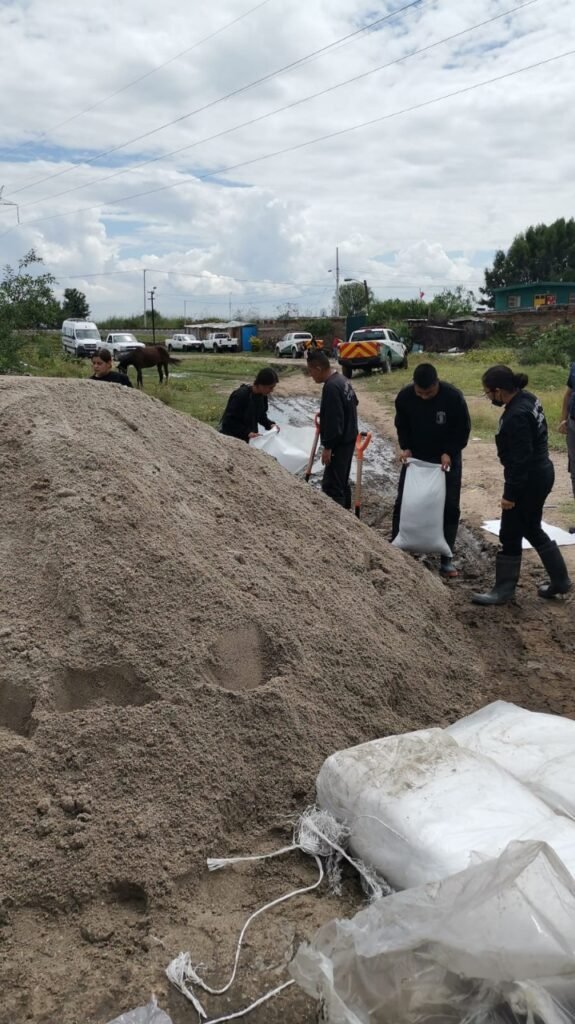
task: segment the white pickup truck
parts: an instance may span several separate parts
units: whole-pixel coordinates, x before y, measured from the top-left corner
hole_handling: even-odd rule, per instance
[[[209,334],[203,341],[206,351],[218,352],[223,351],[229,351],[234,352],[238,350],[238,342],[226,332],[220,331],[216,331]]]
[[[104,345],[112,354],[113,359],[117,359],[122,355],[140,348],[144,348],[146,346],[137,339],[133,333],[127,332],[112,332],[107,335]]]

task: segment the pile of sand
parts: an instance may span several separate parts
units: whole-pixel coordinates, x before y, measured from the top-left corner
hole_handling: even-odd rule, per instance
[[[477,681],[467,643],[452,616],[447,590],[425,570],[266,457],[138,392],[91,381],[0,379],[0,823],[0,954],[6,962],[0,1020],[87,1022],[107,1019],[108,1007],[84,1000],[80,1016],[65,993],[77,990],[74,962],[63,964],[61,954],[36,963],[37,980],[23,979],[16,969],[49,921],[74,920],[76,946],[86,972],[94,972],[94,944],[106,947],[105,971],[120,984],[127,950],[99,928],[94,908],[116,900],[141,916],[139,928],[152,928],[155,911],[173,899],[174,880],[201,875],[204,856],[254,848],[254,837],[273,846],[286,815],[313,799],[315,775],[326,753],[380,735],[450,720],[477,706]]]

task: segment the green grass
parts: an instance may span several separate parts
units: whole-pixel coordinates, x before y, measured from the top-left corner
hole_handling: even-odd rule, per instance
[[[247,354],[235,355],[195,354],[191,356],[174,356],[180,360],[180,364],[170,366],[171,375],[168,384],[159,385],[157,369],[143,370],[145,392],[177,410],[214,425],[219,422],[229,394],[240,383],[252,381],[259,368],[269,365],[269,354]],[[77,360],[62,356],[58,336],[29,341],[22,354],[27,371],[33,375],[54,377],[83,378],[91,376],[92,370],[90,360]],[[300,364],[286,363],[275,367],[281,378],[302,370]],[[130,379],[135,386],[136,380],[135,369],[130,369]],[[183,377],[175,376],[184,373],[190,376]]]
[[[544,364],[526,368],[518,366],[512,349],[490,349],[485,350],[474,350],[464,355],[453,356],[425,354],[409,356],[409,370],[394,370],[392,374],[378,374],[366,379],[363,386],[370,394],[381,399],[382,403],[391,409],[398,391],[412,380],[413,369],[421,362],[432,363],[436,366],[441,379],[458,387],[464,394],[468,402],[472,423],[472,436],[492,441],[500,414],[499,410],[492,406],[484,396],[481,380],[482,374],[488,367],[497,363],[504,363],[521,372],[527,372],[529,377],[529,389],[538,395],[543,405],[549,427],[549,444],[555,450],[564,450],[566,441],[557,431],[565,388],[566,374],[565,368]]]

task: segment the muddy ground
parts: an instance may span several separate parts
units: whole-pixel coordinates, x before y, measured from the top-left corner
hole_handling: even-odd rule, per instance
[[[528,708],[575,717],[575,596],[548,603],[537,597],[536,587],[546,576],[534,551],[525,551],[520,583],[515,603],[499,608],[481,608],[470,603],[471,592],[491,588],[497,539],[481,529],[483,520],[498,518],[502,486],[502,470],[496,455],[495,444],[472,439],[464,454],[464,467],[461,505],[462,515],[456,554],[461,573],[459,579],[444,583],[450,588],[459,620],[467,628],[478,655],[489,668],[484,677],[485,692],[493,698],[517,702]],[[389,536],[398,465],[391,462],[389,476],[371,475],[367,468],[362,518],[375,529]],[[571,519],[559,510],[573,497],[565,453],[552,453],[556,474],[556,482],[545,509],[546,521],[565,528],[575,523],[575,502]],[[392,412],[366,391],[361,377],[355,377],[353,383],[359,398],[361,417],[396,449]],[[320,389],[303,375],[281,381],[281,395],[318,396]],[[575,545],[562,549],[571,574],[575,579]],[[437,559],[422,559],[431,572],[437,572]]]

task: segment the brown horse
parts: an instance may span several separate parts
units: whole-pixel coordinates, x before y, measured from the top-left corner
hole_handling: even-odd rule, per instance
[[[135,366],[137,373],[137,386],[143,389],[142,369],[157,366],[160,384],[164,382],[164,374],[167,383],[169,376],[168,364],[179,364],[181,360],[172,357],[164,345],[147,345],[143,348],[139,348],[120,356],[118,360],[118,366],[122,372],[127,373],[128,366]]]

